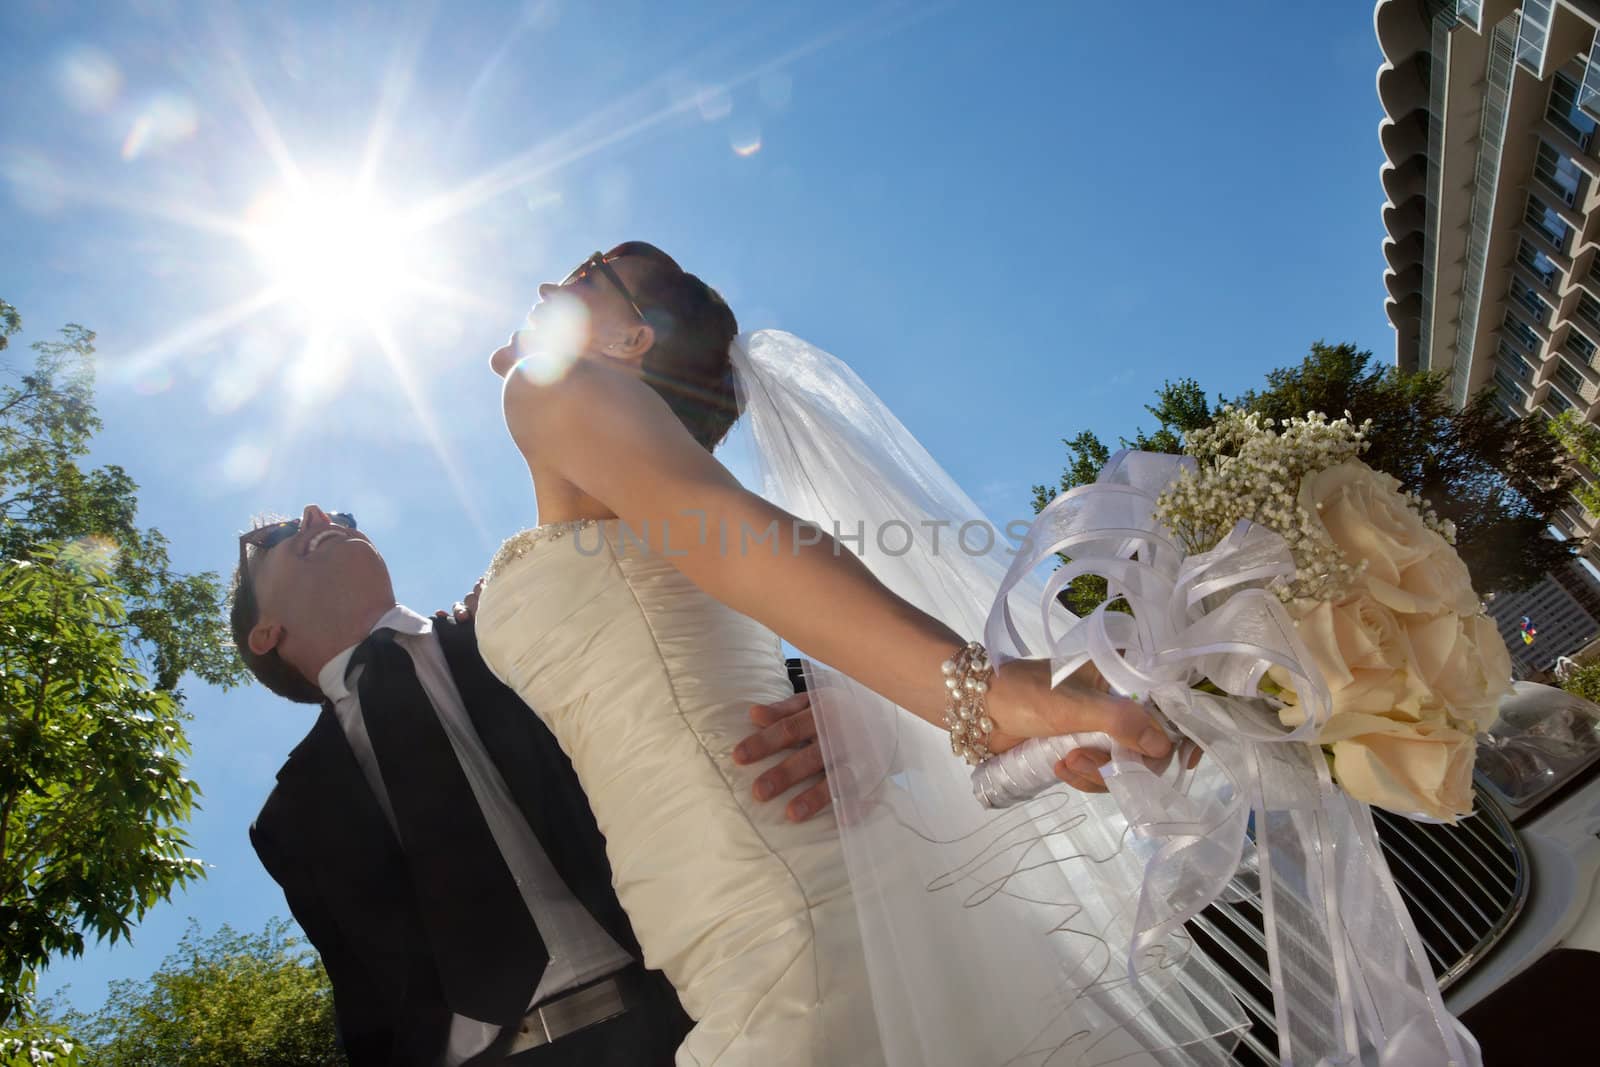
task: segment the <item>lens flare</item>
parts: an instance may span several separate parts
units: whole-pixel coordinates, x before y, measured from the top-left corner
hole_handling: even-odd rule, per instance
[[[540,384],[549,384],[560,379],[578,359],[588,335],[589,317],[587,308],[582,301],[557,293],[539,305],[531,319],[529,328],[519,331],[516,342],[519,358],[515,371]]]
[[[187,98],[173,94],[161,94],[151,100],[136,118],[122,146],[121,155],[125,161],[135,160],[147,152],[161,150],[191,138],[198,128],[199,116],[195,104]]]
[[[174,383],[174,377],[170,370],[164,367],[151,367],[133,380],[133,391],[140,396],[154,396],[167,392]]]
[[[54,213],[64,205],[65,199],[61,191],[64,181],[62,174],[51,160],[37,153],[17,150],[0,157],[0,176],[10,187],[12,196],[17,204],[29,212],[42,215]]]
[[[752,125],[735,128],[730,134],[730,147],[735,154],[743,158],[748,158],[757,154],[763,146],[762,136],[759,127]]]
[[[102,569],[108,568],[115,563],[119,551],[115,542],[106,535],[92,534],[70,540],[63,548],[60,559],[67,564]]]
[[[224,478],[235,486],[246,487],[257,485],[265,478],[269,466],[270,454],[264,447],[248,442],[242,442],[233,446],[222,458],[221,471]]]
[[[709,86],[701,89],[696,96],[696,104],[703,120],[709,122],[716,122],[729,116],[733,110],[733,101],[731,93],[725,88],[720,86]]]
[[[123,83],[122,74],[113,60],[104,52],[89,46],[79,46],[70,50],[62,57],[58,70],[58,86],[71,106],[80,111],[88,113],[103,112],[115,102]]]

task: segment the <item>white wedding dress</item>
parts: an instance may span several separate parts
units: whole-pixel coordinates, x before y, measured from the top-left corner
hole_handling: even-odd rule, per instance
[[[710,597],[616,520],[542,526],[510,538],[495,557],[477,609],[478,644],[489,667],[537,711],[570,757],[606,839],[616,889],[650,966],[665,973],[696,1024],[678,1053],[679,1065],[824,1067],[1088,1067],[1100,1064],[1223,1067],[1245,1016],[1181,930],[1127,955],[1143,862],[1114,803],[1061,788],[1001,812],[984,811],[974,799],[967,769],[950,755],[948,735],[822,666],[814,667],[813,702],[837,813],[790,824],[781,803],[755,803],[750,786],[761,769],[735,766],[730,750],[750,729],[748,707],[792,692],[776,635]],[[888,588],[962,633],[980,636],[1010,561],[1006,545],[952,552],[950,539],[981,513],[851,370],[789,334],[762,331],[734,343],[735,372],[768,498],[795,515],[847,531],[899,523],[915,541],[909,552],[879,552],[870,532],[858,553]],[[1039,604],[1037,589],[1017,587],[1018,600]]]
[[[614,522],[540,526],[507,540],[491,566],[476,615],[479,646],[491,669],[536,709],[572,760],[606,840],[617,893],[632,922],[647,965],[665,972],[696,1024],[677,1054],[678,1065],[869,1065],[882,1063],[858,928],[837,827],[831,812],[799,824],[786,821],[782,803],[756,803],[750,789],[761,768],[735,766],[730,751],[751,730],[748,707],[793,693],[777,636],[716,601]]]

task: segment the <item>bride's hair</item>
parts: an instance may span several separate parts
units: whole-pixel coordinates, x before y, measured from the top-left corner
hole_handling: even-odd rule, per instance
[[[606,257],[629,257],[645,265],[632,292],[656,337],[643,359],[643,380],[660,395],[698,443],[710,452],[724,439],[740,414],[733,378],[730,349],[739,328],[733,312],[719,294],[696,276],[686,272],[663,250],[645,242],[633,241],[617,245]]]

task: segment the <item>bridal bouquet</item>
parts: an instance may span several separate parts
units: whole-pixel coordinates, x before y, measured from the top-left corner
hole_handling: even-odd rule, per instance
[[[1446,1011],[1424,948],[1390,874],[1372,821],[1371,804],[1412,817],[1451,821],[1471,813],[1475,736],[1493,722],[1510,682],[1510,659],[1452,544],[1454,531],[1394,479],[1360,462],[1368,427],[1317,415],[1279,422],[1227,408],[1210,428],[1189,434],[1183,457],[1126,450],[1113,457],[1094,482],[1062,494],[1041,511],[997,592],[984,640],[997,659],[1048,654],[1057,683],[1090,662],[1115,691],[1137,698],[1207,754],[1198,771],[1156,770],[1103,734],[1030,740],[978,766],[972,782],[979,801],[992,808],[1023,802],[1054,783],[1052,767],[1071,748],[1085,744],[1111,752],[1105,775],[1114,810],[1095,809],[1101,825],[1121,823],[1143,859],[1139,898],[1114,931],[1134,990],[1149,981],[1147,963],[1247,869],[1264,928],[1282,1065],[1365,1062],[1363,1049],[1379,1049],[1382,1063],[1443,1067],[1478,1063],[1472,1039]],[[1110,598],[1082,619],[1064,613],[1055,594],[1082,574],[1105,578]],[[1068,558],[1039,590],[1032,575],[1059,555]]]
[[[1396,812],[1452,821],[1471,812],[1475,738],[1494,724],[1500,699],[1510,691],[1511,663],[1503,642],[1472,588],[1470,575],[1454,549],[1454,528],[1391,477],[1360,462],[1368,427],[1315,414],[1281,423],[1227,407],[1212,427],[1188,434],[1184,448],[1195,464],[1184,468],[1157,500],[1156,516],[1192,555],[1213,550],[1243,521],[1261,525],[1285,538],[1296,569],[1272,582],[1329,694],[1332,711],[1316,732],[1338,784],[1355,799]],[[1262,689],[1283,704],[1278,714],[1286,726],[1299,726],[1306,716],[1293,683],[1282,666],[1273,666]]]

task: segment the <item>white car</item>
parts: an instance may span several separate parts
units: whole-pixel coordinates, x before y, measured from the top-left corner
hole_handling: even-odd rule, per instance
[[[1393,874],[1413,916],[1451,1010],[1460,1016],[1556,947],[1600,950],[1600,817],[1600,706],[1546,686],[1518,681],[1515,694],[1502,704],[1500,722],[1479,742],[1477,813],[1455,826],[1419,823],[1375,810],[1377,828]],[[1232,978],[1234,989],[1255,1023],[1234,1054],[1239,1064],[1278,1064],[1260,909],[1247,898],[1237,903],[1217,902],[1189,924],[1200,948]]]

